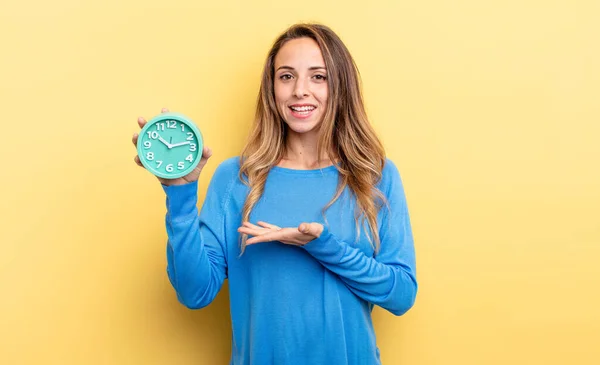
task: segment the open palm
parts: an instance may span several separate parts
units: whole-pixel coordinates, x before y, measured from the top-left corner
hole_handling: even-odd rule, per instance
[[[262,242],[277,241],[291,245],[302,246],[311,241],[319,237],[322,232],[324,227],[318,223],[303,223],[296,227],[281,228],[275,225],[260,221],[255,225],[249,222],[243,222],[242,226],[238,228],[238,232],[254,236],[246,241],[247,245],[250,245]]]

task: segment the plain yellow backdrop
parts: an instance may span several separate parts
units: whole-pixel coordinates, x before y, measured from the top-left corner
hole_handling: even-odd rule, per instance
[[[599,364],[600,358],[600,4],[596,1],[321,1],[285,2],[265,1],[122,1],[40,0],[29,2],[3,1],[0,5],[0,109],[0,167],[2,190],[0,265],[0,364],[227,364],[230,335],[227,284],[211,306],[196,312],[179,305],[165,273],[164,194],[155,178],[132,162],[136,151],[130,141],[138,116],[153,117],[164,106],[194,118],[214,154],[200,180],[201,200],[215,167],[223,160],[239,154],[252,119],[262,64],[273,39],[286,27],[298,21],[320,21],[332,27],[348,45],[361,71],[368,113],[403,177],[415,236],[420,289],[414,309],[400,318],[378,309],[373,313],[384,365]]]

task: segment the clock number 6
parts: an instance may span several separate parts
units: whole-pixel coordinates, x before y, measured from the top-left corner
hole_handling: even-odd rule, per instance
[[[168,172],[172,172],[173,170],[173,164],[168,164],[166,167],[166,171]]]

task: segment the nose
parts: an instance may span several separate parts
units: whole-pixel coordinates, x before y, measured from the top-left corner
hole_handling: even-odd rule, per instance
[[[294,91],[293,90],[294,95],[298,98],[302,98],[308,96],[309,94],[308,86],[306,84],[306,80],[305,82],[303,78],[298,78],[295,84]]]

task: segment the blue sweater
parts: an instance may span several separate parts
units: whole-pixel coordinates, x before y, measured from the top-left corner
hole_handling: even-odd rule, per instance
[[[327,225],[320,211],[335,194],[339,172],[332,166],[317,170],[295,170],[276,166],[269,172],[263,196],[251,214],[250,222],[264,221],[282,227],[296,227],[303,222],[320,222],[325,228],[320,237],[301,247],[275,242],[269,242],[248,246],[240,257],[240,239],[241,213],[249,188],[238,179],[239,158],[227,159],[218,166],[211,180],[200,213],[197,208],[197,182],[176,186],[162,186],[166,194],[167,264],[168,276],[180,303],[194,310],[209,305],[218,293],[225,279],[229,279],[230,310],[232,325],[232,344],[231,365],[254,365],[364,365],[381,364],[371,316],[373,306],[377,305],[396,315],[402,315],[413,306],[417,291],[413,238],[403,186],[396,167],[388,158],[379,187],[387,198],[391,209],[383,208],[378,215],[381,249],[376,256],[362,229],[357,241],[354,213],[355,202],[347,188],[338,200],[326,213]]]

